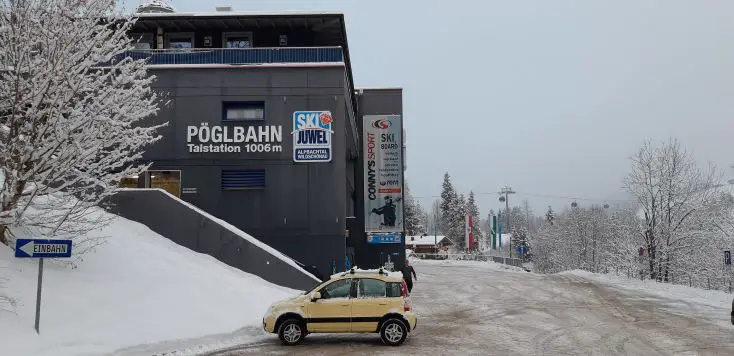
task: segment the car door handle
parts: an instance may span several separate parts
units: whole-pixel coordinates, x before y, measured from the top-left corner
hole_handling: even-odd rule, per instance
[[[387,303],[378,303],[378,305],[385,306],[383,305],[387,305]]]
[[[340,306],[346,306],[344,307],[351,305],[349,304],[340,304]]]

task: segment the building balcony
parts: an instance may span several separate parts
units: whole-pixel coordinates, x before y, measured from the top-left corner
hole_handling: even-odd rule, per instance
[[[261,64],[286,64],[309,63],[344,63],[342,47],[276,47],[274,48],[219,48],[203,49],[199,48],[193,49],[144,49],[127,51],[117,56],[116,61],[129,57],[135,60],[147,59],[149,65],[238,65]]]

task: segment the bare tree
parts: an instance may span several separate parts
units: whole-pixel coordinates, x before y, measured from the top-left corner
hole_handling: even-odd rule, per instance
[[[121,178],[141,173],[148,165],[139,164],[144,147],[160,139],[156,132],[160,126],[145,127],[140,121],[158,112],[159,95],[150,89],[154,77],[148,75],[145,63],[120,55],[133,47],[127,33],[136,19],[116,11],[114,0],[0,0],[0,123],[0,174],[5,178],[0,181],[0,242],[9,245],[13,226],[32,229],[34,233],[49,237],[63,235],[76,236],[103,223],[102,215],[90,213],[98,203],[113,193]]]
[[[716,183],[720,177],[713,166],[704,171],[699,169],[689,152],[684,149],[677,140],[671,139],[657,146],[647,141],[632,159],[632,170],[625,180],[625,187],[638,203],[644,223],[643,228],[636,232],[643,238],[650,278],[666,281],[670,280],[671,267],[695,248],[700,247],[701,236],[711,232],[720,218],[720,214],[711,214],[716,205],[715,198],[719,189]]]
[[[717,183],[720,177],[714,168],[700,169],[691,156],[676,140],[670,140],[657,146],[647,142],[634,157],[632,169],[624,184],[636,201],[632,206],[603,207],[598,206],[584,207],[576,205],[554,217],[554,224],[545,224],[533,239],[533,251],[536,270],[547,273],[576,269],[598,272],[613,270],[626,272],[630,276],[649,277],[660,281],[727,290],[732,277],[722,267],[723,250],[734,248],[734,197]],[[644,255],[640,258],[638,251],[642,246]]]

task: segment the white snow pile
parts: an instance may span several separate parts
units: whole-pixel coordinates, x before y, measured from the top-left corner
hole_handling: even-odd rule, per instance
[[[686,286],[667,283],[662,283],[647,279],[643,281],[636,278],[629,279],[624,276],[617,276],[613,274],[596,274],[579,270],[558,273],[562,275],[572,275],[599,282],[616,288],[620,290],[640,294],[640,292],[669,301],[671,311],[680,312],[687,310],[680,307],[681,302],[696,309],[696,316],[703,317],[718,321],[724,327],[731,327],[731,323],[728,317],[732,307],[732,294],[722,291],[700,289]],[[727,317],[722,319],[722,315]]]
[[[260,278],[228,266],[207,255],[194,252],[158,235],[146,226],[115,216],[110,225],[87,234],[107,237],[106,242],[77,261],[77,268],[72,269],[60,261],[46,260],[44,268],[42,305],[39,336],[34,331],[37,272],[38,261],[15,258],[12,249],[0,244],[0,294],[10,298],[11,302],[0,303],[0,355],[5,356],[54,355],[102,355],[118,351],[115,355],[146,354],[207,343],[214,348],[250,341],[264,335],[261,329],[261,318],[271,303],[301,293],[271,284]]]
[[[488,261],[455,260],[445,259],[447,260],[434,260],[414,259],[410,258],[411,265],[415,266],[424,265],[456,266],[463,267],[474,267],[483,269],[499,271],[518,272],[528,273],[524,269],[504,264]]]

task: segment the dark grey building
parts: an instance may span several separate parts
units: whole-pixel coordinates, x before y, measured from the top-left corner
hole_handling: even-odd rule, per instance
[[[373,266],[380,263],[380,253],[405,251],[402,244],[387,248],[362,245],[365,236],[360,224],[362,187],[360,152],[360,117],[366,113],[402,114],[402,92],[396,89],[355,91],[353,81],[343,14],[243,14],[226,11],[208,14],[142,13],[132,33],[138,41],[135,50],[125,55],[149,59],[150,71],[158,78],[154,86],[167,95],[169,102],[152,121],[169,123],[160,133],[164,138],[146,151],[145,158],[153,162],[151,169],[140,177],[131,177],[123,182],[124,186],[162,188],[250,234],[303,264],[316,266],[326,276],[334,269],[343,270],[348,243],[352,247],[361,266]]]
[[[350,230],[349,247],[353,247],[356,263],[362,266],[376,267],[381,266],[388,261],[388,255],[398,269],[403,265],[405,256],[405,243],[404,239],[398,244],[367,244],[367,235],[364,229],[366,212],[364,210],[364,197],[362,190],[365,184],[364,179],[366,175],[364,171],[364,157],[360,153],[358,159],[356,178],[356,183],[359,188],[355,208],[355,218]],[[356,90],[359,112],[359,127],[360,137],[363,137],[361,118],[368,115],[403,115],[402,104],[402,88],[360,88]]]

